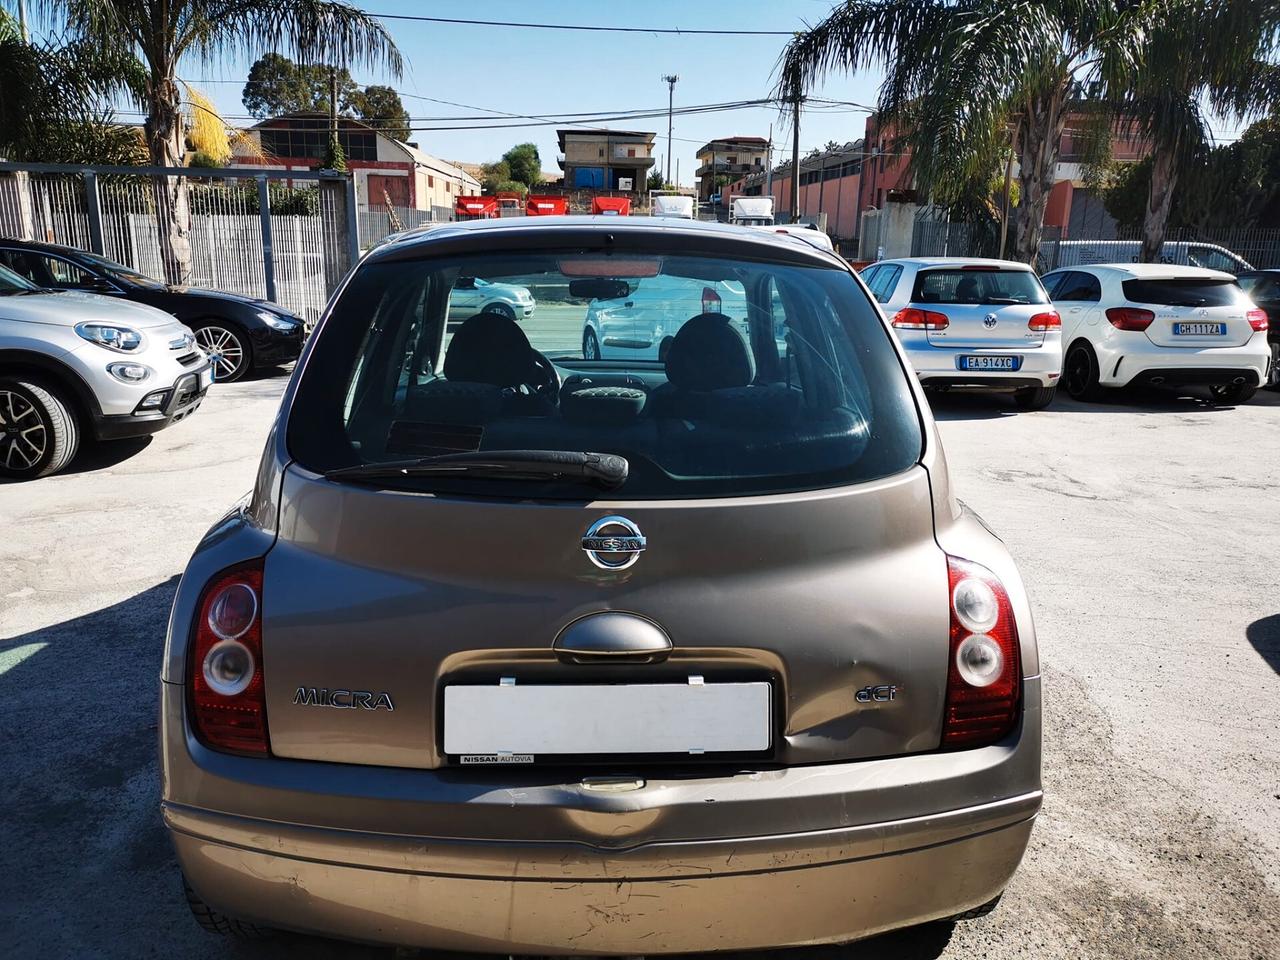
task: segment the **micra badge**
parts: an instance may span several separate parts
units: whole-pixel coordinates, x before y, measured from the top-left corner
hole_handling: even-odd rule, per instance
[[[857,702],[861,703],[882,702],[889,702],[894,701],[900,688],[896,685],[869,685],[858,690],[855,695]]]

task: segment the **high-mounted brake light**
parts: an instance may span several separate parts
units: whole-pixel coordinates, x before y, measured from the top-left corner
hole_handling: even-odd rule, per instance
[[[1246,316],[1251,328],[1255,332],[1259,332],[1269,330],[1269,324],[1268,317],[1265,311],[1256,308],[1247,311]]]
[[[999,272],[1001,268],[995,265],[973,264],[961,265],[961,271],[980,272]]]
[[[214,750],[266,756],[269,752],[262,660],[261,625],[262,563],[261,559],[220,572],[207,584],[199,602],[188,672],[192,722],[199,739]]]
[[[942,738],[943,748],[970,748],[994,743],[1004,737],[1017,723],[1021,682],[1018,636],[1008,595],[998,578],[986,568],[966,560],[948,556],[950,599],[950,634],[948,676]]]
[[[949,319],[945,314],[909,307],[898,311],[892,320],[891,325],[896,328],[906,329],[943,330],[949,326]]]
[[[1153,311],[1141,308],[1125,307],[1112,307],[1105,310],[1108,321],[1118,329],[1128,331],[1145,331],[1155,319],[1155,315]]]
[[[722,312],[722,301],[720,296],[712,287],[704,287],[702,293],[701,301],[702,309],[702,313],[718,313]]]
[[[1031,331],[1042,332],[1061,328],[1061,319],[1059,314],[1055,311],[1049,311],[1033,315],[1028,322],[1028,326]]]

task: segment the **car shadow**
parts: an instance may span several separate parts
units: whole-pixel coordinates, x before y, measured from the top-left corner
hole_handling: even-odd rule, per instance
[[[1019,410],[1010,394],[975,391],[937,391],[929,390],[926,394],[934,419],[941,422],[997,419],[1016,416],[1024,412]]]
[[[70,464],[56,475],[80,474],[113,467],[139,454],[153,442],[153,436],[147,436],[103,442],[91,440],[85,441]],[[36,482],[44,478],[26,478],[0,477],[0,485]]]
[[[1246,637],[1255,650],[1274,671],[1280,674],[1280,614],[1274,614],[1253,622],[1246,628]]]
[[[1260,390],[1247,404],[1225,405],[1212,402],[1204,390],[1181,391],[1155,387],[1132,386],[1109,391],[1102,401],[1087,403],[1073,400],[1060,391],[1046,412],[1082,414],[1119,413],[1154,414],[1216,413],[1234,410],[1238,406],[1280,407],[1280,392]],[[1014,416],[1035,416],[1035,412],[1018,410],[1010,395],[979,391],[952,391],[928,391],[928,398],[935,420],[940,422],[997,419]]]
[[[172,956],[357,960],[393,957],[393,950],[287,934],[259,943],[235,943],[202,932],[185,905],[176,859],[159,818],[160,774],[157,753],[157,691],[167,619],[179,577],[174,576],[122,601],[82,615],[0,640],[0,695],[7,707],[0,747],[6,790],[0,840],[9,866],[0,875],[0,915],[20,918],[8,956],[137,957],[140,935]],[[744,960],[934,960],[952,940],[952,924],[936,923],[843,946],[737,953]],[[396,956],[462,957],[451,953],[399,951]]]

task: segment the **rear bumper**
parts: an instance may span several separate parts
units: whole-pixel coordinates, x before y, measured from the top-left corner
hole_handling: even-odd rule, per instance
[[[652,845],[608,853],[568,844],[455,844],[416,837],[393,837],[287,827],[165,806],[165,819],[187,879],[203,899],[232,916],[348,939],[443,949],[504,953],[624,955],[759,948],[845,941],[958,913],[991,900],[1003,890],[1022,858],[1041,799],[1038,793],[916,820],[875,824],[818,834]],[[488,875],[449,873],[459,864],[474,871],[486,860]],[[545,876],[518,877],[534,863]]]
[[[1100,383],[1107,386],[1121,386],[1155,382],[1170,385],[1205,385],[1230,383],[1240,376],[1254,385],[1264,382],[1270,361],[1270,350],[1264,333],[1257,333],[1245,344],[1233,347],[1199,348],[1162,347],[1151,344],[1144,334],[1133,333],[1126,337],[1110,336],[1105,343],[1095,346],[1099,365]]]
[[[922,383],[932,385],[970,386],[990,388],[1003,388],[1046,387],[1056,385],[1060,377],[1062,368],[1062,352],[1055,344],[1023,348],[993,349],[928,346],[903,341],[915,372]],[[1021,365],[1017,371],[965,371],[958,368],[959,356],[1022,357]]]
[[[966,911],[999,895],[1021,861],[1041,799],[1039,775],[1039,681],[1024,681],[1024,719],[1018,731],[1001,744],[976,750],[743,772],[705,770],[655,776],[634,792],[594,792],[567,770],[416,770],[230,756],[208,752],[190,737],[182,718],[183,687],[165,682],[163,714],[164,818],[188,881],[201,897],[223,913],[271,926],[349,939],[442,949],[535,954],[659,954],[844,942]]]

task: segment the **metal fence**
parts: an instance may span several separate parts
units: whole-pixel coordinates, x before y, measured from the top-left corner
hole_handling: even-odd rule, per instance
[[[391,234],[413,229],[429,224],[453,221],[454,211],[450,207],[434,205],[428,209],[381,205],[369,206],[360,205],[358,209],[358,227],[360,246],[363,251]]]
[[[62,244],[95,252],[149,276],[271,300],[310,320],[319,316],[329,295],[359,254],[355,204],[350,179],[340,174],[265,170],[102,167],[0,163],[0,236]]]
[[[1176,228],[1168,231],[1159,258],[1162,262],[1188,264],[1233,272],[1238,269],[1234,259],[1223,254],[1233,254],[1258,269],[1280,267],[1280,229],[1254,228],[1212,229]],[[1073,231],[1064,239],[1059,228],[1046,227],[1036,265],[1044,271],[1063,266],[1107,262],[1133,262],[1139,260],[1143,233],[1140,229],[1119,228],[1103,231]]]

